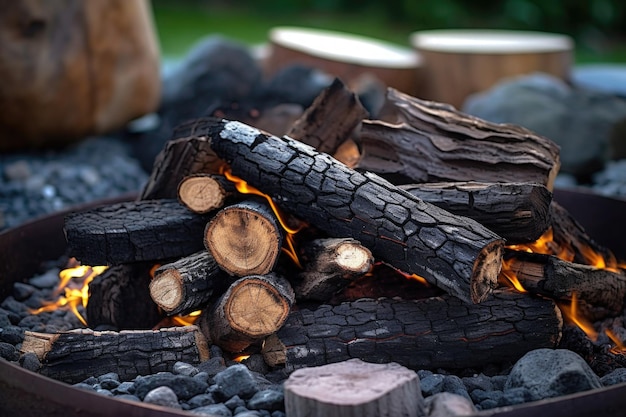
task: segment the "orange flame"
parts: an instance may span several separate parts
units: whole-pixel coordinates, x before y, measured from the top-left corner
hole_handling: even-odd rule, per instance
[[[513,269],[512,265],[514,261],[505,259],[504,258],[500,275],[500,278],[505,278],[502,280],[506,284],[513,287],[516,290],[521,293],[526,293],[527,291],[522,285],[517,276],[517,273]]]
[[[579,314],[578,309],[578,302],[576,293],[572,293],[571,302],[569,306],[565,305],[561,305],[561,310],[566,318],[581,329],[592,341],[597,341],[598,335],[597,331],[593,327],[586,319]]]
[[[233,357],[233,361],[237,362],[241,362],[249,358],[252,355],[241,355],[234,358]]]
[[[57,300],[53,302],[45,302],[43,306],[37,309],[30,310],[30,314],[38,314],[44,312],[54,311],[58,309],[70,310],[80,320],[83,325],[87,326],[87,322],[78,310],[78,306],[86,307],[89,299],[89,283],[98,275],[105,271],[108,266],[91,266],[82,265],[61,270],[59,274],[60,282],[54,293],[59,296]],[[64,293],[64,295],[59,294]]]
[[[164,318],[157,324],[152,328],[155,330],[160,328],[164,328],[176,326],[185,326],[194,325],[199,318],[203,310],[197,310],[187,315],[178,315]]]
[[[299,268],[302,268],[301,264],[297,255],[294,244],[293,236],[301,230],[303,229],[304,225],[302,224],[295,229],[288,226],[284,215],[270,196],[250,185],[244,180],[232,174],[231,170],[227,166],[222,166],[220,170],[227,180],[232,181],[238,191],[243,194],[248,194],[257,195],[265,198],[276,216],[278,221],[287,234],[285,241],[286,246],[281,249],[289,256]]]
[[[611,353],[616,354],[622,354],[626,353],[626,347],[624,344],[612,330],[608,329],[604,332],[615,345],[614,347],[609,350]]]

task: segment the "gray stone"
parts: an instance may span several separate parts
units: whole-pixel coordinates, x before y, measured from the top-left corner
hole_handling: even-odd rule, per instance
[[[444,376],[440,374],[432,374],[431,374],[421,379],[420,380],[420,387],[422,392],[425,397],[433,395],[442,391],[443,388]]]
[[[208,387],[208,384],[190,377],[180,375],[176,375],[166,372],[163,372],[152,375],[137,377],[135,381],[135,395],[143,399],[149,391],[160,386],[166,386],[172,389],[180,400],[187,400],[197,395],[205,392]]]
[[[534,399],[530,392],[527,388],[523,387],[518,387],[503,390],[498,402],[498,406],[508,406],[525,403],[526,402],[533,401]]]
[[[258,386],[255,377],[245,365],[240,364],[236,364],[217,374],[214,379],[219,388],[220,393],[225,398],[230,398],[236,395],[245,399],[252,397],[258,390]]]
[[[228,368],[226,367],[224,359],[221,357],[211,357],[211,358],[199,364],[196,368],[201,372],[206,372],[209,376],[213,377],[220,372],[221,372]]]
[[[232,417],[232,412],[223,404],[213,404],[215,405],[210,405],[190,410],[190,413],[200,415],[206,415],[216,417],[214,416],[225,417]]]
[[[19,360],[20,365],[25,369],[36,372],[41,368],[41,363],[39,359],[35,353],[30,352],[21,356]]]
[[[29,297],[35,292],[35,288],[31,285],[19,282],[15,282],[13,286],[13,295],[16,300],[20,301],[24,301]]]
[[[605,386],[608,386],[626,382],[626,368],[618,368],[600,378],[601,383]]]
[[[531,400],[537,400],[565,395],[597,388],[602,386],[599,378],[579,355],[569,350],[563,349],[536,349],[523,356],[513,367],[505,385],[505,390],[516,388],[524,388],[528,390]]]
[[[265,390],[259,391],[253,395],[253,396],[248,402],[248,408],[255,410],[263,409],[271,411],[280,410],[284,410],[284,392],[273,389],[267,389]]]
[[[178,409],[182,409],[178,401],[178,398],[175,393],[171,388],[164,386],[160,386],[148,392],[144,398],[143,402]]]
[[[215,400],[211,394],[206,393],[204,394],[200,394],[193,397],[187,401],[187,403],[190,407],[192,409],[214,404],[216,403]]]
[[[426,416],[431,417],[446,417],[470,415],[476,412],[477,410],[473,403],[468,398],[447,392],[441,392],[425,399]]]
[[[591,64],[578,65],[573,68],[571,75],[571,79],[574,85],[607,93],[626,97],[626,65],[617,63],[595,63]]]
[[[511,123],[525,127],[556,142],[561,148],[561,171],[585,179],[602,168],[611,157],[609,144],[614,125],[626,116],[626,99],[602,92],[581,88],[572,88],[561,80],[547,74],[538,73],[504,80],[489,90],[470,96],[461,108],[465,112],[496,123]]]
[[[223,403],[231,410],[234,410],[239,407],[245,407],[246,403],[246,402],[237,395],[235,395]]]
[[[59,271],[55,269],[52,269],[42,274],[32,278],[29,280],[29,284],[37,288],[42,289],[47,289],[54,288],[58,284],[60,280],[58,275]]]
[[[12,344],[4,342],[0,342],[0,357],[12,362],[19,361],[20,355],[16,347]]]
[[[471,400],[470,396],[461,378],[455,375],[445,375],[443,382],[442,391],[458,395],[464,397],[469,400]]]
[[[176,362],[173,367],[173,373],[186,376],[192,377],[199,373],[200,372],[197,368],[190,364],[182,362]]]
[[[493,390],[493,384],[490,378],[483,374],[480,374],[475,376],[469,377],[463,377],[462,381],[466,388],[468,392],[472,393],[471,392],[477,389],[480,389],[485,391],[489,391]]]

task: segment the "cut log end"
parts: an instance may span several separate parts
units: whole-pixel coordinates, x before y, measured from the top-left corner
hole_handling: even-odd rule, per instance
[[[225,194],[218,181],[209,176],[192,176],[184,179],[181,182],[178,189],[178,196],[180,201],[193,212],[200,213],[205,213],[223,207]]]
[[[174,270],[167,270],[160,275],[154,278],[149,285],[150,294],[152,299],[164,310],[168,312],[172,311],[182,303],[184,295],[182,278],[178,272]]]
[[[476,259],[473,271],[471,285],[471,298],[473,303],[479,303],[485,300],[492,291],[498,284],[498,278],[502,265],[502,261],[504,249],[504,241],[498,240],[485,246]]]
[[[247,279],[232,288],[231,295],[224,308],[225,314],[232,328],[251,337],[263,337],[272,333],[282,325],[286,319],[291,307],[289,301],[273,286],[261,279]]]
[[[371,253],[358,243],[352,242],[344,242],[335,249],[336,253],[336,263],[342,268],[348,271],[352,271],[358,273],[365,273],[372,267],[372,258]]]

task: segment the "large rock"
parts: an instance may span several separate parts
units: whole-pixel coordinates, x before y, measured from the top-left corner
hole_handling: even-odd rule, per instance
[[[607,161],[612,158],[610,142],[614,127],[618,122],[626,117],[626,99],[605,92],[582,88],[573,88],[558,78],[545,74],[538,73],[509,79],[503,81],[491,89],[471,96],[465,102],[462,111],[496,123],[511,123],[523,126],[556,142],[561,148],[561,171],[573,175],[579,179],[586,180],[594,173],[602,169]]]
[[[537,349],[529,352],[516,362],[509,375],[504,388],[508,390],[516,388],[524,388],[530,395],[532,401],[555,397],[603,387],[600,379],[580,356],[572,351],[564,349]]]

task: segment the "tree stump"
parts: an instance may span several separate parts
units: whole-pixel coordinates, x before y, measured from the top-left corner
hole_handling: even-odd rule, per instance
[[[305,368],[293,372],[285,383],[285,402],[286,414],[292,417],[325,417],[354,416],[368,417],[387,416],[398,416],[415,417],[423,415],[424,402],[420,388],[419,379],[416,373],[395,363],[377,364],[364,362],[358,359],[352,359],[342,362],[316,367]]]

